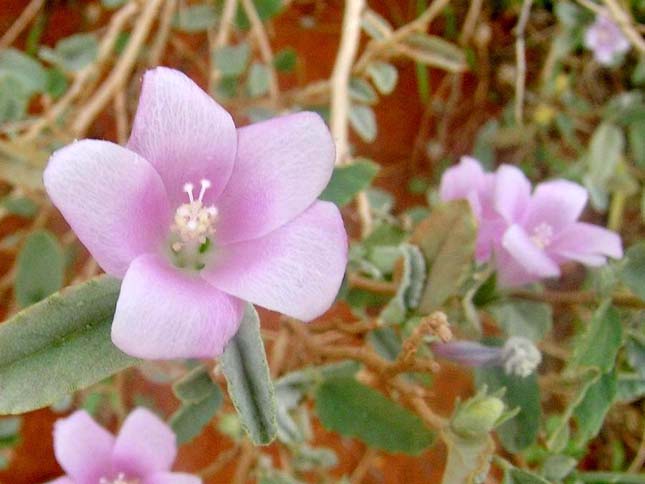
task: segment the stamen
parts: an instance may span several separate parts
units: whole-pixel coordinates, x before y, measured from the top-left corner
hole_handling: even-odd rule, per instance
[[[194,185],[191,183],[185,183],[183,189],[183,191],[187,193],[190,201],[192,203],[194,202],[194,198],[193,193]]]
[[[203,201],[203,197],[207,189],[211,187],[211,184],[210,180],[204,179],[200,180],[201,187],[198,199],[199,201]]]

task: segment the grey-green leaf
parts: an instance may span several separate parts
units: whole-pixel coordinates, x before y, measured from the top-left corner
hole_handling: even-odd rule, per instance
[[[429,313],[441,306],[446,300],[457,293],[473,261],[477,231],[477,226],[467,201],[454,201],[436,207],[427,219],[420,223],[416,228],[410,241],[418,246],[424,254],[429,269],[425,287],[419,307],[420,312]]]
[[[392,93],[398,81],[398,71],[395,66],[389,63],[380,61],[375,61],[370,64],[367,69],[367,72],[379,92],[386,95]]]
[[[46,48],[48,47],[41,48],[39,55],[41,58],[54,64],[66,71],[77,72],[93,62],[98,54],[98,41],[95,35],[87,33],[80,33],[65,38],[58,41],[54,49]]]
[[[490,461],[495,450],[495,444],[491,437],[487,435],[477,438],[463,438],[451,431],[444,432],[444,439],[448,449],[448,454],[445,469],[443,475],[442,484],[477,484],[484,481],[489,471]]]
[[[121,282],[108,276],[101,276],[87,282],[64,290],[24,310],[0,326],[0,393],[0,414],[18,414],[51,405],[63,396],[89,386],[135,364],[139,361],[123,353],[111,343],[110,330]]]
[[[551,306],[545,303],[525,300],[517,298],[508,298],[502,302],[492,305],[490,309],[493,314],[501,325],[508,336],[522,336],[530,339],[533,341],[540,341],[551,328],[553,316]]]
[[[174,20],[174,26],[179,30],[189,33],[194,33],[206,31],[209,28],[214,25],[217,18],[217,13],[214,6],[209,3],[204,3],[185,7],[179,10]]]
[[[595,312],[586,331],[576,345],[573,357],[569,363],[569,369],[584,367],[596,367],[602,372],[607,372],[613,369],[617,353],[622,344],[622,327],[618,311],[606,302]]]
[[[211,420],[220,407],[223,400],[223,396],[221,391],[217,385],[213,384],[210,391],[202,400],[184,403],[172,416],[170,420],[170,424],[177,437],[178,443],[188,442],[201,433],[203,429]]]
[[[63,251],[57,239],[49,232],[42,230],[33,233],[27,238],[17,258],[17,270],[14,288],[17,301],[21,307],[26,307],[39,301],[60,289],[63,285],[65,264]]]
[[[626,252],[621,265],[621,270],[619,274],[620,280],[636,295],[641,299],[645,300],[645,242],[640,242],[630,247]]]
[[[229,394],[234,405],[239,415],[242,425],[255,445],[267,445],[275,438],[277,430],[276,417],[276,405],[273,384],[270,377],[265,351],[260,332],[260,324],[258,315],[252,305],[247,304],[244,315],[237,334],[229,343],[220,359],[222,369],[227,381]]]
[[[319,198],[322,200],[330,201],[341,207],[349,203],[361,191],[368,187],[378,172],[379,168],[374,162],[366,159],[358,159],[350,164],[339,166],[334,169],[332,176],[327,186]]]
[[[251,65],[248,75],[246,86],[249,96],[254,97],[259,97],[267,93],[269,89],[269,71],[266,65],[256,62]]]
[[[4,50],[0,50],[0,75],[5,74],[9,74],[19,79],[21,85],[29,95],[38,92],[44,92],[47,86],[47,74],[45,69],[37,61],[18,50],[10,48]]]
[[[426,428],[420,418],[406,409],[388,399],[377,391],[361,384],[352,378],[338,378],[324,381],[318,389],[316,396],[316,411],[322,423],[325,427],[342,435],[358,438],[370,446],[390,452],[401,452],[416,456],[433,443],[434,433]]]
[[[371,143],[376,139],[377,131],[377,125],[374,111],[368,106],[360,104],[352,104],[349,113],[349,120],[352,127],[361,138],[366,142]]]
[[[250,56],[250,48],[248,43],[244,42],[237,45],[231,46],[225,46],[218,49],[214,54],[215,65],[220,71],[223,76],[229,76],[236,77],[241,75],[246,69]]]
[[[510,410],[520,407],[519,413],[498,427],[497,432],[504,447],[510,452],[518,452],[532,444],[535,440],[539,429],[541,411],[539,390],[536,373],[524,378],[512,375],[507,375],[501,367],[491,367],[489,368],[477,368],[475,374],[477,386],[486,385],[491,393],[503,388],[507,389],[502,399]]]

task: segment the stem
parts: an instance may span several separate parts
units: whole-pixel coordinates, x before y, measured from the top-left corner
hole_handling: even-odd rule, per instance
[[[32,0],[22,12],[16,20],[0,39],[0,49],[6,48],[13,43],[16,39],[33,19],[38,13],[44,4],[44,0]]]
[[[523,108],[525,92],[526,72],[525,43],[524,35],[530,12],[533,0],[524,0],[515,33],[516,37],[516,42],[515,46],[516,54],[516,61],[517,67],[515,89],[515,121],[518,126],[523,126]]]

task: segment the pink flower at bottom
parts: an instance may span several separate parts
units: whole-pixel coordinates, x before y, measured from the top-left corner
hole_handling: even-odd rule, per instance
[[[57,421],[54,428],[54,447],[56,458],[67,475],[50,482],[50,484],[199,484],[203,481],[194,475],[169,472],[177,454],[176,438],[170,427],[148,410],[140,408],[129,414],[116,437],[100,426],[84,411],[77,411],[68,417]]]
[[[594,23],[587,28],[584,37],[584,43],[587,48],[593,51],[594,57],[597,62],[603,65],[611,65],[617,56],[626,52],[629,50],[630,45],[628,40],[617,25],[605,15],[598,15]]]
[[[522,183],[517,173],[500,167],[497,177],[496,209],[504,218],[508,226],[495,253],[495,264],[498,271],[498,280],[501,286],[517,286],[560,275],[560,265],[569,261],[576,261],[588,266],[597,267],[605,264],[608,257],[621,258],[623,253],[619,234],[598,226],[578,221],[587,201],[587,192],[581,185],[565,180],[555,180],[538,184],[531,195],[530,184]]]
[[[342,282],[347,258],[347,237],[340,213],[334,204],[316,200],[332,176],[335,147],[326,125],[317,114],[305,112],[289,115],[237,129],[230,115],[183,73],[165,67],[146,72],[131,136],[126,147],[99,140],[81,140],[54,152],[44,173],[44,184],[52,201],[104,271],[123,280],[112,327],[112,340],[122,351],[139,358],[162,359],[218,356],[237,332],[245,300],[305,321],[316,318],[330,307]]]

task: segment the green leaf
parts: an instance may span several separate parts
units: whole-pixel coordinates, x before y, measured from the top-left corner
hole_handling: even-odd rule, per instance
[[[645,378],[645,341],[634,336],[632,336],[626,341],[627,359],[632,368],[639,373],[641,377]]]
[[[269,71],[266,65],[258,62],[255,62],[251,65],[246,84],[247,91],[250,97],[259,97],[267,93],[269,89]]]
[[[0,418],[0,450],[4,447],[11,447],[17,444],[20,439],[20,431],[22,423],[22,417],[8,417],[6,418]]]
[[[196,33],[205,31],[214,25],[217,19],[217,13],[214,6],[210,3],[206,3],[183,7],[177,13],[174,20],[174,27],[181,31],[189,33]]]
[[[0,77],[4,74],[10,74],[19,80],[21,87],[28,96],[38,92],[44,92],[47,85],[47,73],[40,63],[16,49],[11,48],[0,50]]]
[[[295,68],[297,64],[297,55],[296,51],[292,48],[288,47],[277,52],[274,57],[273,63],[276,70],[283,72],[292,72]]]
[[[52,98],[57,99],[63,95],[67,89],[69,84],[67,79],[64,73],[58,68],[54,67],[47,70],[47,86],[46,91]]]
[[[603,122],[594,132],[591,138],[589,152],[587,158],[588,172],[585,178],[585,183],[590,191],[592,204],[600,209],[605,209],[605,194],[608,190],[608,184],[611,178],[614,174],[623,154],[625,142],[622,130],[614,124],[607,122]]]
[[[597,368],[602,372],[607,372],[613,369],[617,353],[622,344],[622,327],[617,310],[611,306],[609,302],[604,302],[594,314],[586,331],[576,345],[573,357],[569,363],[569,368],[593,367]]]
[[[504,478],[502,484],[550,484],[549,482],[540,476],[526,470],[520,469],[514,467],[510,467],[505,470]]]
[[[250,48],[248,43],[244,42],[234,46],[225,46],[217,49],[214,55],[215,64],[223,76],[228,77],[238,77],[245,71],[250,57]]]
[[[489,308],[504,330],[507,336],[522,336],[530,339],[533,341],[540,341],[551,328],[553,317],[553,311],[549,304],[515,298],[509,298],[499,303],[494,304]]]
[[[580,472],[574,474],[577,483],[578,482],[600,484],[645,484],[645,473],[634,474],[617,472]]]
[[[450,72],[464,72],[467,68],[466,57],[462,49],[438,36],[423,34],[412,34],[406,40],[406,55],[416,61],[422,64],[441,68]]]
[[[0,124],[20,120],[25,116],[29,100],[29,94],[23,86],[21,81],[17,76],[0,71]]]
[[[173,385],[173,391],[182,402],[182,406],[170,417],[170,424],[177,437],[179,443],[187,442],[200,434],[202,430],[211,420],[223,402],[223,396],[219,386],[212,381],[209,375],[209,370],[204,366],[198,366]]]
[[[402,344],[401,339],[392,327],[383,327],[370,331],[367,336],[368,341],[374,348],[379,355],[391,361],[395,360],[401,350]]]
[[[371,107],[360,104],[353,104],[350,106],[349,117],[350,124],[354,130],[361,138],[364,142],[371,143],[376,139],[377,133],[377,127],[375,114]]]
[[[373,10],[366,8],[361,18],[361,28],[372,38],[378,40],[382,40],[389,36],[393,31],[392,25],[384,18]]]
[[[212,394],[217,386],[210,377],[208,368],[201,364],[193,369],[173,384],[172,389],[174,394],[183,402],[197,402]]]
[[[616,394],[616,400],[625,403],[631,403],[645,396],[645,378],[637,374],[623,373],[618,375]]]
[[[361,158],[352,163],[335,167],[331,178],[327,186],[319,198],[322,200],[330,201],[341,207],[351,202],[356,195],[370,185],[379,170],[379,166],[373,162],[367,159]]]
[[[220,363],[228,384],[229,395],[239,415],[243,427],[253,442],[257,445],[265,445],[269,443],[275,438],[277,430],[276,417],[276,406],[273,385],[270,376],[264,347],[260,333],[260,324],[258,315],[252,305],[247,304],[244,315],[237,334],[228,344],[220,359]]]
[[[541,410],[539,388],[536,374],[534,373],[524,378],[512,375],[507,375],[501,367],[492,367],[488,368],[476,368],[475,377],[477,388],[486,385],[491,394],[504,387],[506,391],[502,398],[509,409],[519,408],[520,410],[518,414],[505,422],[496,429],[504,448],[510,452],[515,453],[525,449],[535,441],[539,429]]]
[[[101,0],[101,3],[104,8],[109,9],[115,9],[125,4],[126,0]]]
[[[403,256],[403,273],[396,293],[381,313],[381,318],[388,323],[403,323],[409,310],[416,308],[419,304],[426,277],[426,269],[424,257],[420,250],[417,246],[410,244],[401,244],[400,249]]]
[[[17,257],[17,270],[14,288],[17,301],[21,307],[26,307],[39,301],[60,289],[63,285],[65,264],[63,251],[57,239],[47,231],[42,230],[30,234]]]
[[[386,95],[392,93],[396,86],[398,79],[398,71],[395,66],[389,63],[380,61],[375,61],[370,64],[367,69],[367,73],[378,90],[381,93]]]
[[[575,408],[574,415],[577,425],[575,436],[575,442],[580,447],[584,446],[589,440],[597,435],[601,428],[606,414],[613,402],[616,395],[617,387],[617,382],[615,372],[611,371],[603,375],[588,388],[583,399]]]
[[[437,206],[426,220],[419,224],[411,237],[410,242],[418,246],[424,254],[429,269],[426,283],[419,307],[420,312],[426,314],[431,312],[439,307],[449,298],[456,295],[471,266],[474,256],[477,226],[467,201],[455,201]]]
[[[277,15],[282,10],[283,4],[283,0],[253,0],[253,3],[260,19],[264,21],[269,19]],[[235,24],[241,29],[247,30],[250,26],[250,23],[243,7],[240,5],[236,13]]]
[[[645,136],[642,135],[645,133],[645,119],[638,119],[629,124],[628,129],[628,136],[630,148],[635,162],[640,168],[645,168]]]
[[[556,454],[548,457],[544,462],[542,466],[542,473],[546,479],[558,481],[562,480],[570,474],[572,470],[576,467],[577,463],[576,459],[566,455]]]
[[[79,33],[65,38],[58,41],[54,49],[46,47],[42,47],[39,53],[41,58],[59,67],[65,71],[73,72],[77,72],[84,68],[95,60],[98,54],[98,41],[95,35],[87,33]]]
[[[378,96],[376,92],[368,82],[360,78],[355,78],[355,77],[350,80],[349,87],[349,93],[351,99],[358,102],[372,105],[378,103]]]
[[[64,290],[22,311],[0,326],[0,386],[0,414],[18,414],[51,405],[63,396],[89,386],[135,364],[139,361],[122,353],[111,343],[110,330],[121,282],[108,276],[101,276],[87,282]]]
[[[448,450],[446,465],[443,475],[442,484],[477,484],[483,482],[488,473],[491,459],[495,448],[495,443],[489,435],[479,438],[463,438],[451,431],[444,432],[444,440]]]
[[[388,399],[378,392],[357,382],[351,378],[338,378],[324,381],[318,389],[316,396],[316,410],[323,426],[344,436],[355,437],[372,447],[389,452],[401,452],[417,456],[434,441],[434,433],[427,429],[419,417]]]
[[[626,252],[624,256],[619,274],[620,280],[636,295],[641,299],[645,301],[645,242],[640,242],[631,246]]]

